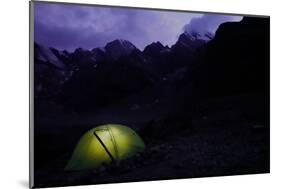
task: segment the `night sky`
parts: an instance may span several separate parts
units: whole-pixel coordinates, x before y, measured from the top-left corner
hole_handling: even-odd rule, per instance
[[[165,45],[171,45],[175,43],[178,37],[184,30],[188,31],[193,30],[202,33],[210,32],[214,33],[220,24],[227,21],[239,21],[243,18],[239,16],[212,14],[200,14],[184,12],[178,12],[150,10],[121,8],[101,7],[86,6],[69,4],[62,4],[35,2],[34,15],[34,37],[36,42],[49,47],[53,47],[58,49],[72,51],[79,47],[87,49],[91,49],[97,47],[103,47],[106,43],[116,39],[124,39],[128,40],[142,50],[147,45],[155,41],[159,41]]]

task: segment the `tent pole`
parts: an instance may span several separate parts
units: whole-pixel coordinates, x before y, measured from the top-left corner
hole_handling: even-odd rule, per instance
[[[103,142],[97,134],[95,130],[94,133],[94,134],[105,150],[109,156],[112,162],[114,162],[114,159],[112,155],[107,148]]]

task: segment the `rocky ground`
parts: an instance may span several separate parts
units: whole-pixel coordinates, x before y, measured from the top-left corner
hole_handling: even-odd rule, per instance
[[[37,171],[35,175],[37,187],[90,184],[121,182],[153,180],[183,178],[245,174],[265,173],[269,172],[269,127],[267,119],[265,117],[263,97],[259,95],[246,94],[206,100],[196,104],[190,120],[185,118],[190,116],[180,115],[166,119],[153,120],[142,127],[137,129],[139,133],[143,138],[147,146],[144,152],[137,154],[133,157],[115,164],[105,165],[95,170],[91,170],[67,172],[63,170],[65,164],[69,158],[70,153],[65,153],[54,161]],[[259,103],[258,109],[254,104]]]

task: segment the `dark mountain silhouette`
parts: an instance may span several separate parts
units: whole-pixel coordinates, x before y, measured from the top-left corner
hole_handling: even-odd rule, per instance
[[[167,45],[166,47],[162,45],[159,41],[155,42],[154,42],[146,46],[143,52],[145,55],[153,57],[159,56],[157,57],[161,56],[161,53],[169,52],[170,49]]]
[[[192,65],[198,57],[197,52],[207,41],[197,38],[194,37],[186,33],[182,33],[177,41],[171,48],[171,54],[169,58],[169,63],[170,61],[171,66],[175,67],[175,68],[185,66],[192,66]],[[173,69],[175,69],[174,68],[170,68]]]
[[[269,26],[268,19],[264,18],[256,18],[246,17],[240,22],[224,23],[218,29],[214,37],[210,34],[206,34],[209,40],[203,40],[203,37],[195,33],[182,33],[175,44],[171,48],[163,45],[159,42],[154,42],[145,47],[143,51],[138,50],[131,42],[124,40],[115,40],[106,44],[105,48],[97,48],[90,50],[79,48],[72,53],[65,51],[61,51],[35,44],[35,75],[38,79],[35,83],[35,90],[38,95],[52,96],[65,105],[77,109],[77,107],[88,109],[100,107],[131,95],[143,90],[148,87],[163,85],[163,80],[167,81],[171,84],[176,81],[178,86],[185,86],[185,90],[192,90],[188,86],[192,83],[194,96],[220,95],[258,90],[263,92],[268,83],[268,64],[264,64],[269,57]]]
[[[178,41],[176,43],[172,48],[182,48],[191,51],[195,51],[197,48],[202,46],[206,41],[200,38],[198,33],[193,33],[193,35],[192,35],[188,33],[182,33],[179,37]]]
[[[154,85],[165,78],[172,79],[176,78],[173,73],[185,73],[182,71],[178,72],[177,69],[185,70],[185,66],[193,62],[195,49],[206,43],[203,40],[194,38],[190,35],[182,34],[176,44],[171,48],[164,46],[159,42],[154,42],[146,47],[143,51],[138,50],[130,41],[120,39],[107,43],[104,48],[96,48],[89,50],[78,48],[72,53],[67,52],[45,47],[35,44],[35,55],[36,69],[41,82],[36,88],[37,92],[42,91],[43,87],[46,94],[51,94],[57,98],[59,102],[74,109],[94,109],[120,99]],[[48,71],[43,74],[39,68],[42,62],[48,67]]]
[[[124,40],[118,39],[120,40],[115,40],[106,44],[105,48],[107,53],[109,56],[110,57],[115,60],[123,56],[129,55],[132,51],[136,49],[136,47],[130,42],[126,40]]]
[[[220,25],[213,40],[211,40],[204,48],[205,55],[200,58],[201,62],[194,72],[197,81],[194,84],[199,90],[197,95],[221,95],[232,94],[244,92],[254,92],[256,91],[261,92],[268,91],[269,83],[269,22],[269,18],[263,18],[245,17],[241,22],[225,23]]]
[[[96,62],[104,60],[106,57],[106,53],[104,48],[95,48],[93,49],[92,50],[92,55],[94,59]]]
[[[69,53],[68,55],[66,52],[60,52],[55,49],[42,46],[35,43],[34,48],[34,61],[35,59],[34,74],[35,79],[34,81],[35,97],[40,97],[44,98],[56,96],[61,89],[63,83],[70,77],[70,73],[67,66]]]

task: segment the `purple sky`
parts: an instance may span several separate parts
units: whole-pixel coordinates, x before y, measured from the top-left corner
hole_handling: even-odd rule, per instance
[[[175,43],[179,35],[185,30],[194,30],[200,33],[208,32],[215,32],[219,24],[228,21],[238,21],[243,18],[239,16],[231,16],[215,14],[200,14],[184,12],[178,12],[136,9],[121,8],[99,7],[87,6],[68,4],[62,4],[35,2],[34,16],[35,41],[46,46],[53,47],[63,50],[64,49],[71,51],[79,47],[90,49],[97,47],[103,47],[106,43],[116,39],[125,39],[130,41],[139,48],[142,49],[147,45],[155,41],[159,41],[165,45],[171,45]]]

